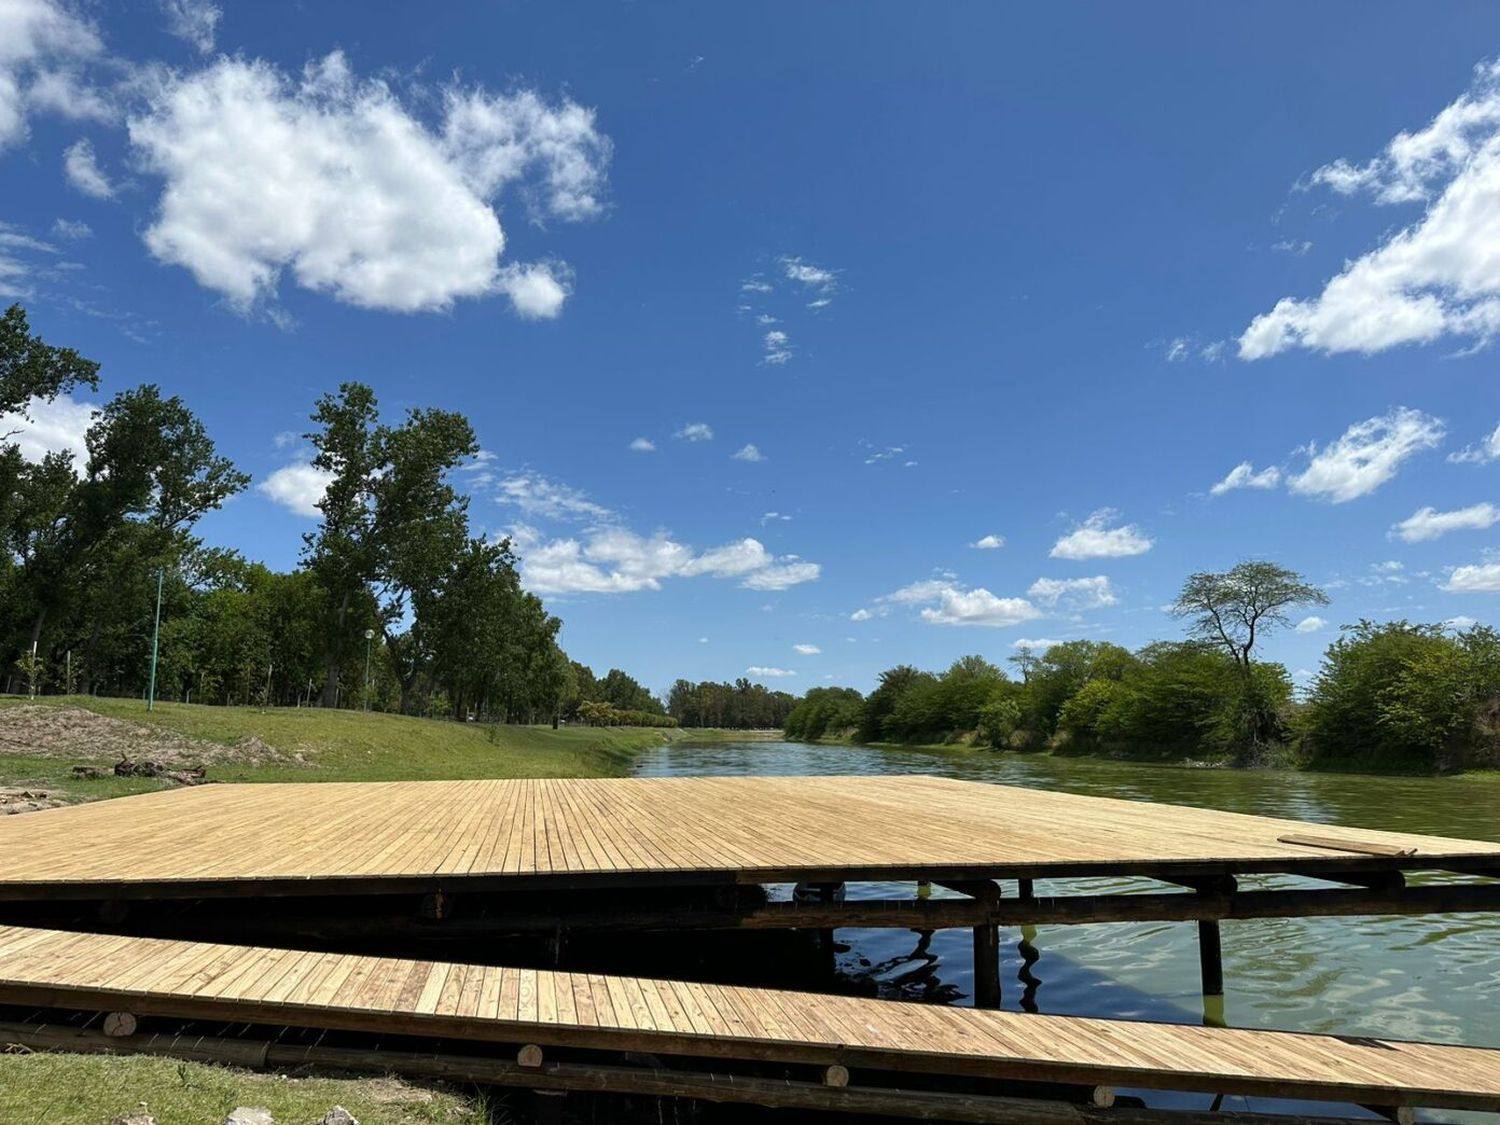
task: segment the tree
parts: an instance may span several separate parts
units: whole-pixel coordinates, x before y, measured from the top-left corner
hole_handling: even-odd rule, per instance
[[[1307,582],[1300,574],[1270,562],[1242,562],[1226,573],[1198,572],[1188,577],[1172,608],[1173,616],[1189,619],[1189,634],[1226,650],[1248,679],[1256,642],[1274,626],[1289,626],[1288,610],[1297,606],[1323,606],[1330,601],[1322,589]]]
[[[20,304],[12,304],[0,318],[0,414],[23,413],[28,403],[34,399],[49,401],[80,386],[97,388],[99,364],[84,358],[72,349],[51,346],[30,332],[26,313]],[[0,434],[0,439],[10,435]]]

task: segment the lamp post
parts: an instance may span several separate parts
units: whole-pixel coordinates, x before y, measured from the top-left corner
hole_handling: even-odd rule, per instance
[[[370,662],[371,646],[374,633],[374,629],[366,629],[364,634],[367,644],[365,671],[364,698],[364,709],[368,712],[370,708]]]

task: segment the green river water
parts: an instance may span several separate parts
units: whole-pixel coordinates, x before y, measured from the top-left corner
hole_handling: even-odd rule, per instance
[[[1399,1038],[1500,1047],[1500,915],[1265,920],[1224,922],[1225,1017],[1234,1026]],[[1500,841],[1500,778],[1397,778],[1276,771],[1211,770],[982,752],[929,753],[761,740],[707,744],[680,741],[642,756],[638,775],[863,774],[930,773],[985,782],[1212,808],[1310,821]],[[1178,1022],[1202,1019],[1195,926],[1183,922],[1042,927],[1003,934],[1005,1009]],[[968,931],[913,932],[840,929],[840,972],[873,981],[881,995],[967,1005],[972,991],[972,948]],[[1131,889],[1134,880],[1071,881],[1070,891]],[[909,885],[851,887],[850,894],[911,894]],[[1497,1120],[1491,1115],[1428,1115],[1424,1120]],[[1184,1097],[1155,1103],[1200,1106],[1208,1099]],[[1296,880],[1268,878],[1248,885],[1292,886]],[[1288,1107],[1258,1100],[1256,1108]]]

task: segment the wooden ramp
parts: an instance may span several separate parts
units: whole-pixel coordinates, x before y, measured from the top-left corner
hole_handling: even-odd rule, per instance
[[[212,1020],[676,1056],[783,1062],[1076,1084],[1298,1098],[1383,1105],[1500,1110],[1500,1050],[1312,1035],[1036,1015],[679,982],[0,927],[0,1004]]]
[[[834,882],[924,878],[952,880],[1200,872],[1325,872],[1374,868],[1500,871],[1500,844],[1302,823],[1195,808],[1065,794],[922,776],[893,777],[599,779],[224,785],[174,790],[0,819],[0,899],[228,894],[374,893],[436,887],[611,886],[672,883]]]

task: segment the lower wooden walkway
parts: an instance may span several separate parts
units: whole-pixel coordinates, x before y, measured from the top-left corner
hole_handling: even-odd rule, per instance
[[[690,983],[65,932],[0,926],[0,1004],[203,1019],[686,1057],[754,1060],[1074,1084],[1302,1098],[1381,1105],[1500,1110],[1500,1050],[1313,1035],[1047,1016]]]

